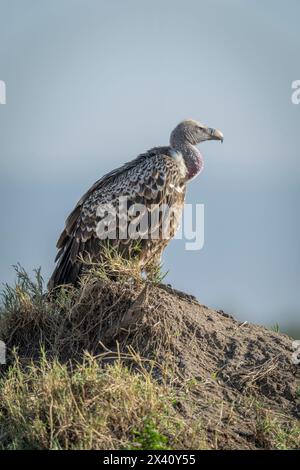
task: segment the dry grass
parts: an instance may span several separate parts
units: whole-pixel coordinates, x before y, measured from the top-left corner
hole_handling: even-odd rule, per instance
[[[143,448],[151,449],[202,448],[206,447],[199,419],[184,418],[176,408],[180,396],[185,392],[171,383],[171,363],[161,365],[153,359],[143,359],[130,344],[124,353],[124,345],[129,334],[133,333],[135,345],[140,342],[141,333],[136,323],[149,285],[153,285],[151,281],[143,279],[140,274],[135,278],[134,269],[130,270],[127,260],[123,265],[118,258],[110,266],[110,270],[94,266],[84,277],[78,290],[68,285],[58,289],[49,296],[44,294],[42,277],[37,270],[33,282],[22,268],[16,266],[17,282],[13,288],[7,285],[2,295],[3,304],[0,316],[0,336],[8,346],[8,362],[0,382],[0,438],[2,449],[85,449],[94,448],[98,449]],[[115,276],[119,272],[118,281],[109,281],[111,275]],[[117,338],[121,337],[123,353]],[[159,381],[153,379],[159,370]],[[108,343],[115,346],[111,349],[107,348]]]
[[[161,310],[152,304],[152,296],[156,294],[155,288],[157,280],[143,279],[134,261],[130,270],[130,262],[119,257],[111,259],[111,264],[91,267],[82,279],[79,288],[63,286],[46,296],[43,291],[43,281],[39,271],[35,272],[36,277],[33,281],[22,268],[16,266],[17,280],[15,287],[6,286],[2,294],[3,306],[0,312],[0,326],[1,338],[8,345],[8,352],[15,346],[22,361],[33,358],[38,360],[42,346],[49,358],[56,358],[63,362],[70,361],[80,361],[85,350],[94,356],[110,350],[116,351],[116,344],[119,343],[123,354],[136,349],[141,356],[160,362],[164,362],[167,368],[175,369],[176,365],[176,358],[174,358],[174,339],[183,334],[189,338],[190,348],[196,347],[196,339],[193,331],[181,321],[180,324],[171,320],[167,306],[165,315],[161,315]]]
[[[33,281],[22,268],[17,267],[17,284],[13,287],[5,286],[0,314],[0,339],[6,342],[8,349],[8,365],[0,367],[0,448],[7,449],[226,449],[281,449],[300,449],[300,429],[297,417],[297,395],[287,350],[289,341],[259,327],[245,330],[235,321],[201,306],[192,300],[157,286],[158,278],[145,280],[135,266],[113,256],[107,265],[95,266],[84,276],[78,288],[64,286],[48,296],[43,293],[43,281],[38,270]]]
[[[271,449],[279,450],[300,449],[300,422],[297,424],[293,423],[284,412],[284,410],[280,411],[269,410],[265,405],[254,398],[248,400],[249,405],[248,412],[252,412],[254,417],[253,422],[253,432],[256,438],[256,443],[259,448],[264,449],[273,450]]]
[[[151,258],[141,271],[140,261],[138,256],[130,258],[131,259],[124,258],[114,246],[110,244],[103,244],[101,255],[101,262],[94,263],[87,255],[80,258],[81,263],[86,267],[88,281],[92,277],[107,280],[117,279],[120,282],[131,282],[139,285],[147,280],[151,284],[156,285],[162,282],[167,273],[162,273],[162,266],[151,262]],[[135,247],[133,247],[133,251],[137,254],[141,251],[141,247],[137,240]]]
[[[176,390],[166,384],[158,384],[144,367],[140,367],[138,373],[133,373],[120,360],[103,368],[95,358],[87,355],[82,363],[72,370],[55,360],[50,362],[43,355],[38,364],[31,363],[24,371],[17,359],[0,383],[0,439],[2,448],[31,449],[111,449],[148,448],[152,449],[169,448],[203,448],[203,442],[196,423],[190,423],[182,418],[174,405],[177,400]]]

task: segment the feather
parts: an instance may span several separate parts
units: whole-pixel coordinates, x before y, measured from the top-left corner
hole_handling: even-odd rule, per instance
[[[141,268],[153,258],[159,256],[169,240],[157,239],[151,239],[151,233],[155,230],[161,237],[163,219],[161,215],[155,219],[154,229],[150,232],[151,212],[160,208],[163,204],[174,205],[180,213],[184,202],[186,180],[182,177],[182,172],[172,154],[170,147],[156,147],[109,173],[97,181],[84,195],[67,218],[65,228],[59,238],[57,245],[59,250],[56,258],[57,264],[49,283],[49,289],[61,284],[76,283],[82,271],[82,264],[78,257],[88,255],[93,261],[101,261],[101,248],[103,241],[97,236],[97,228],[107,213],[101,206],[110,203],[109,207],[117,209],[120,198],[127,196],[127,209],[136,204],[143,204],[145,207],[142,215],[146,218],[146,227],[141,228],[139,235],[141,250],[138,254],[133,251],[138,239],[119,239],[120,233],[131,223],[138,222],[138,216],[134,212],[127,222],[121,215],[117,219],[117,239],[111,241],[116,245],[123,257],[140,256]],[[170,231],[173,237],[176,229],[176,219],[171,216]],[[112,224],[108,229],[108,233],[112,233]],[[182,187],[180,191],[175,190]]]

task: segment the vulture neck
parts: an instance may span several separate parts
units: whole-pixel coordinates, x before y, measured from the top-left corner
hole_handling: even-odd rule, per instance
[[[171,143],[171,147],[182,154],[187,170],[187,179],[190,180],[196,177],[200,173],[203,168],[203,164],[204,164],[202,155],[197,147],[186,141],[176,140],[178,139],[172,139],[170,143]]]

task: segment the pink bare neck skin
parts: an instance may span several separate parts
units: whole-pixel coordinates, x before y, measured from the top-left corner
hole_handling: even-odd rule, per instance
[[[197,147],[182,139],[177,139],[174,135],[170,142],[172,148],[178,151],[182,154],[188,172],[187,179],[190,180],[198,175],[202,171],[204,163],[202,155]]]

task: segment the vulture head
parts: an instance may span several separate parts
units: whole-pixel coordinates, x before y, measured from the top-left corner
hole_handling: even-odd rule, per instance
[[[192,145],[196,145],[204,141],[211,140],[217,140],[223,142],[224,136],[220,130],[211,128],[201,123],[191,119],[185,120],[178,124],[171,134],[170,141],[171,146],[177,147],[175,145],[181,144],[188,143]]]

